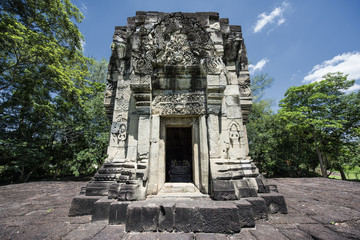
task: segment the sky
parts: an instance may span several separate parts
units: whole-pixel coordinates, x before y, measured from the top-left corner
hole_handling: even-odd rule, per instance
[[[298,86],[320,80],[328,72],[342,72],[349,75],[347,79],[355,79],[357,84],[350,90],[360,90],[360,0],[239,0],[101,0],[74,0],[72,1],[86,17],[78,26],[85,39],[83,46],[85,55],[100,60],[104,58],[108,60],[111,54],[110,47],[115,26],[125,26],[127,22],[127,17],[135,16],[136,11],[183,12],[219,12],[220,18],[229,18],[230,25],[241,25],[246,46],[248,59],[250,63],[249,68],[251,78],[261,73],[265,73],[274,80],[272,87],[266,90],[265,98],[274,100],[273,110],[277,110],[278,102],[283,98],[286,91],[289,87]]]

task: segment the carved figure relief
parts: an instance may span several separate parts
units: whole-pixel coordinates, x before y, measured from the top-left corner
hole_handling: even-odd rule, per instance
[[[124,34],[119,33],[114,36],[113,42],[111,46],[111,50],[114,52],[116,52],[117,56],[118,59],[122,59],[125,58],[126,54],[126,34],[122,33]]]
[[[151,54],[147,53],[143,54],[133,54],[132,62],[133,64],[134,70],[136,74],[152,74],[153,70],[153,67],[151,61],[153,58]]]
[[[129,84],[121,83],[117,88],[117,94],[115,102],[115,106],[114,110],[127,111],[129,107],[130,95],[130,87],[127,85]]]
[[[112,125],[111,129],[111,133],[117,140],[117,144],[124,147],[127,136],[127,132],[126,134],[127,128],[127,124],[124,122],[113,122]]]
[[[240,64],[240,71],[247,71],[248,69],[247,50],[246,52],[246,48],[245,45],[242,41],[241,47],[238,53],[238,60]]]
[[[238,53],[238,60],[237,58],[238,66],[238,71],[248,71],[248,65],[247,54],[245,46],[243,42],[242,43],[240,49]],[[244,81],[238,81],[240,94],[244,97],[249,97],[253,94],[251,94],[250,83],[250,77]],[[237,73],[240,74],[240,72]]]
[[[233,123],[230,127],[229,134],[230,142],[233,147],[238,141],[239,143],[240,134],[239,130],[237,128],[236,124]]]
[[[168,115],[194,115],[205,114],[205,95],[202,93],[181,93],[183,94],[167,95],[162,96],[160,95],[155,97],[152,104],[153,108],[152,112],[155,114]]]
[[[250,87],[250,78],[244,81],[238,81],[239,88],[240,94],[241,96],[246,97],[250,97],[252,95]]]
[[[235,121],[231,123],[228,130],[229,134],[229,143],[227,152],[228,154],[228,158],[235,158],[235,159],[240,157],[241,151],[240,153],[241,147],[241,142],[242,142],[244,137],[243,135],[243,131],[241,131],[240,125],[236,122]]]
[[[170,40],[166,42],[165,49],[158,54],[156,59],[156,63],[160,65],[166,64],[169,65],[194,65],[199,63],[199,61],[191,51],[191,49],[187,40],[187,36],[184,34],[180,34],[182,33],[175,32],[174,34],[170,36]]]

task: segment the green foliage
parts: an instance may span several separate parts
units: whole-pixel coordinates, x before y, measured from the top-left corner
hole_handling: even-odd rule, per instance
[[[347,180],[360,181],[360,167],[358,166],[353,167],[345,165],[343,169]],[[339,171],[332,171],[331,176],[330,174],[329,178],[337,179],[341,179],[341,175]]]
[[[309,145],[306,144],[306,139],[300,137],[288,131],[278,114],[275,113],[271,110],[272,100],[263,99],[264,90],[270,87],[273,81],[267,74],[259,74],[252,79],[251,87],[255,100],[252,106],[247,127],[250,155],[254,160],[260,171],[268,176],[279,176],[298,177],[311,175],[311,169],[315,168],[314,164],[307,160],[312,158],[312,151],[309,151]]]
[[[309,176],[317,164],[312,161],[314,154],[309,144],[307,139],[297,135],[287,130],[279,115],[272,112],[270,106],[270,101],[262,100],[258,102],[254,102],[249,119],[249,123],[247,125],[250,153],[260,171],[268,176],[294,177]]]
[[[261,171],[270,176],[307,176],[312,174],[320,162],[323,176],[327,176],[326,169],[335,169],[341,172],[344,166],[351,167],[358,166],[360,162],[359,130],[360,122],[360,92],[345,93],[355,83],[340,73],[326,74],[322,81],[291,88],[286,92],[285,97],[281,102],[279,113],[273,113],[270,108],[271,100],[264,100],[256,95],[247,126],[249,141],[250,154],[254,159]],[[253,84],[254,89],[253,93],[262,95],[264,89],[268,87],[271,82],[256,80]]]
[[[106,84],[107,73],[108,67],[108,61],[104,58],[102,58],[100,62],[96,61],[93,62],[89,67],[90,76],[89,79],[90,81],[96,83],[94,82]]]
[[[320,165],[323,177],[327,177],[327,168],[332,167],[342,171],[342,166],[357,160],[349,155],[353,153],[349,149],[359,140],[360,114],[360,103],[359,92],[347,94],[344,92],[354,84],[354,80],[347,80],[347,76],[344,76],[340,73],[326,74],[322,81],[291,88],[286,92],[285,97],[281,102],[280,116],[282,120],[286,125],[286,129],[308,140],[316,151]]]
[[[106,117],[103,103],[104,95],[103,91],[97,93],[93,98],[87,101],[85,107],[82,108],[80,115],[83,117],[81,123],[77,124],[76,128],[81,134],[82,140],[85,144],[81,146],[82,148],[74,152],[74,157],[72,161],[68,161],[72,164],[70,169],[75,176],[77,176],[81,173],[82,174],[86,174],[93,173],[101,166],[102,162],[106,156],[106,148],[108,144],[109,136],[109,123]]]
[[[254,97],[254,102],[261,101],[264,95],[265,89],[271,87],[272,84],[274,80],[272,79],[274,78],[269,77],[268,74],[261,73],[256,75],[251,79],[251,87],[252,93]]]
[[[83,56],[81,49],[82,36],[75,23],[80,22],[83,17],[77,8],[68,0],[56,0],[52,1],[40,0],[15,0],[0,2],[0,140],[0,178],[13,181],[20,180],[25,181],[31,176],[57,175],[71,173],[70,168],[76,175],[93,171],[105,155],[104,145],[108,138],[102,132],[108,132],[108,125],[102,104],[103,94],[105,87],[102,70],[89,75],[88,67],[97,70],[93,65],[100,64]]]

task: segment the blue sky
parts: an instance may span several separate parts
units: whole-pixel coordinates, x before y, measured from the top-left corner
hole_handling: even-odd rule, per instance
[[[108,0],[104,1],[88,0],[73,0],[74,4],[81,10],[85,17],[79,28],[85,38],[84,49],[86,55],[98,59],[104,58],[109,59],[111,53],[110,46],[115,26],[121,26],[126,25],[127,17],[135,16],[135,11],[186,12],[203,12],[212,11],[219,12],[221,18],[229,18],[230,25],[241,25],[250,63],[250,72],[252,77],[262,72],[267,74],[274,79],[273,86],[266,91],[265,98],[275,99],[274,110],[279,100],[283,98],[287,89],[292,86],[297,86],[321,79],[325,73],[339,71],[349,74],[349,79],[357,79],[354,90],[360,89],[360,0],[303,0],[299,1],[291,0],[197,0]]]

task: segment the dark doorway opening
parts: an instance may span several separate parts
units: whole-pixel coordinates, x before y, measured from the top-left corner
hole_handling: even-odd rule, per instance
[[[191,127],[182,128],[174,127],[166,128],[166,182],[192,182],[193,177],[192,176],[192,131]]]

